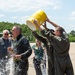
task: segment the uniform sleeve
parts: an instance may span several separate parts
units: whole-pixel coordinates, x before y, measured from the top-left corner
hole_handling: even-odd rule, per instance
[[[52,31],[50,30],[48,31],[42,30],[41,33],[43,36],[50,39],[54,37],[54,35]]]
[[[37,39],[45,44],[46,43],[46,39],[39,35],[34,31],[33,33],[32,31],[32,33],[36,39]]]
[[[21,54],[21,58],[24,59],[28,58],[32,53],[32,50],[28,40],[23,40],[23,41],[22,45],[23,43],[22,47],[24,51],[25,52]]]
[[[46,34],[45,30],[42,30],[41,33],[44,37],[47,37],[49,33],[47,32]]]

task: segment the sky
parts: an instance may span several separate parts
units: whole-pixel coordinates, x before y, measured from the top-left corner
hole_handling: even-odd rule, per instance
[[[49,19],[59,25],[63,27],[66,31],[67,32],[69,33],[70,32],[73,30],[75,30],[75,0],[0,0],[0,22],[4,21],[5,22],[9,22],[14,23],[14,22],[22,24],[26,24],[27,19],[34,13],[39,10],[43,10],[46,14]],[[50,28],[54,28],[51,24],[47,23],[47,27]]]

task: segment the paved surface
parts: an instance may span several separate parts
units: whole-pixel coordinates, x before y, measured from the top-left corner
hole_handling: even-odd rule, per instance
[[[70,50],[70,55],[73,65],[74,71],[74,75],[75,75],[75,43],[71,43]]]
[[[75,43],[70,43],[71,47],[70,45],[70,56],[73,64],[74,70],[75,73]],[[28,75],[36,75],[35,72],[32,59],[33,55],[34,54],[32,54],[29,59],[29,68]],[[33,45],[32,43],[31,45]]]

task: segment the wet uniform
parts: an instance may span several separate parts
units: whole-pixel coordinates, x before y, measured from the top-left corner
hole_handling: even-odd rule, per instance
[[[28,61],[28,57],[31,55],[32,51],[31,47],[30,46],[29,42],[25,37],[20,34],[14,42],[13,46],[15,47],[13,48],[14,50],[15,55],[16,54],[20,54],[21,55],[21,59],[19,60],[14,60],[15,64],[15,74],[13,75],[29,75],[27,73],[29,65]]]

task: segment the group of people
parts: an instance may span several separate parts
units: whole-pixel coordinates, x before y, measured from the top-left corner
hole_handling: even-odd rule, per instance
[[[13,75],[27,75],[27,73],[29,65],[28,58],[31,54],[32,53],[32,49],[31,48],[28,40],[22,35],[22,31],[20,27],[18,26],[14,26],[12,29],[12,37],[15,39],[10,38],[9,35],[9,31],[8,30],[4,30],[3,33],[2,39],[1,37],[0,40],[0,60],[4,58],[5,61],[6,57],[5,59],[6,55],[8,58],[12,55],[13,59],[15,65],[14,70],[15,71]],[[13,49],[11,46],[13,42]]]
[[[9,35],[9,31],[8,30],[4,30],[3,32],[3,36],[0,39],[0,60],[3,59],[4,59],[4,60],[8,58],[9,59],[11,55],[12,55],[14,63],[15,63],[15,71],[13,75],[28,75],[29,62],[28,61],[29,56],[32,54],[32,49],[34,53],[33,61],[34,65],[34,66],[36,73],[36,75],[43,75],[42,73],[41,66],[40,66],[42,62],[43,61],[44,61],[45,69],[46,67],[46,54],[44,57],[45,52],[47,53],[48,65],[48,75],[74,75],[73,68],[69,53],[70,44],[69,39],[67,35],[67,34],[63,28],[53,22],[47,18],[45,22],[41,25],[45,28],[44,29],[40,26],[36,20],[34,20],[34,23],[39,30],[41,34],[42,35],[37,34],[36,31],[32,31],[32,33],[34,36],[36,40],[35,46],[34,44],[31,48],[29,41],[22,35],[22,29],[18,26],[13,26],[12,31],[11,29],[12,33],[12,37],[10,39]],[[54,26],[55,28],[55,30],[47,28],[46,23],[47,22],[48,22]],[[13,47],[10,46],[14,45],[13,46]]]
[[[41,25],[46,29],[44,29],[38,24],[37,20],[34,20],[34,23],[36,27],[40,30],[41,34],[41,36],[36,33],[36,31],[32,31],[32,32],[35,37],[36,38],[42,42],[42,44],[43,42],[46,48],[48,59],[48,75],[74,75],[73,67],[70,57],[69,52],[70,44],[68,36],[65,30],[60,26],[56,24],[47,18],[46,21]],[[55,27],[55,30],[47,28],[46,23],[47,22],[51,24]]]

